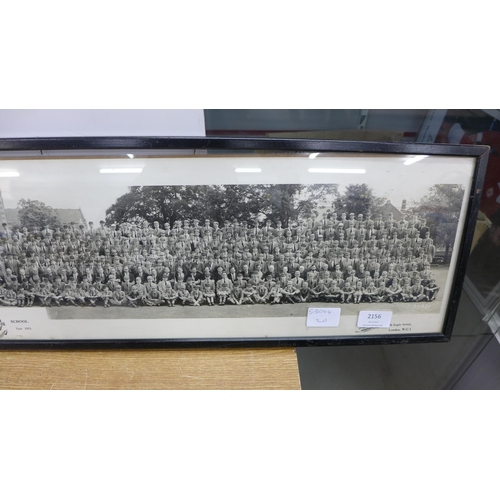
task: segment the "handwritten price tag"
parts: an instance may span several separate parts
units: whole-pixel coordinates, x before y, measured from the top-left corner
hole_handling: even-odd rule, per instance
[[[307,327],[339,327],[341,309],[339,308],[309,308],[307,316]]]
[[[388,328],[390,325],[392,317],[392,311],[360,311],[358,318],[357,327],[364,328]]]

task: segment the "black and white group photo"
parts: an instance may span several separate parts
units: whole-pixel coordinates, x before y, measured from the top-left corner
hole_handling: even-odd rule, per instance
[[[87,220],[84,209],[64,209],[46,203],[42,191],[38,199],[19,198],[16,209],[1,207],[2,227],[0,231],[0,304],[4,306],[59,308],[69,311],[85,308],[90,311],[82,317],[91,317],[104,308],[150,311],[141,314],[154,317],[155,309],[184,309],[183,315],[190,317],[195,309],[217,308],[219,316],[232,307],[232,314],[253,315],[264,308],[277,309],[271,315],[281,315],[301,304],[340,304],[344,306],[371,303],[407,304],[440,302],[455,239],[464,192],[463,186],[454,184],[431,184],[426,195],[414,201],[409,191],[398,207],[367,184],[350,184],[341,188],[336,184],[271,184],[215,185],[133,186],[109,205],[99,220]]]

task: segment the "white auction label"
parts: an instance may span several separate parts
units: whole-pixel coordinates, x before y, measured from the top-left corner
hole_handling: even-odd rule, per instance
[[[388,328],[390,325],[392,317],[392,311],[360,311],[358,318],[357,327],[364,328]]]
[[[339,327],[341,309],[339,308],[309,308],[307,316],[307,327]]]

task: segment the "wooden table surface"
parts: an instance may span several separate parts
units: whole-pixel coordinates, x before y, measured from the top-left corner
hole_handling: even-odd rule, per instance
[[[300,389],[299,373],[295,348],[271,349],[241,349],[187,349],[87,350],[0,350],[0,389],[156,389]]]

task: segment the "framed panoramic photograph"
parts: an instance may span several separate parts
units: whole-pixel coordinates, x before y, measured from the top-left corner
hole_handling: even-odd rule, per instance
[[[369,143],[309,140],[222,138],[152,138],[0,139],[0,347],[57,346],[289,346],[427,342],[448,340],[452,333],[473,234],[488,148],[483,146]]]

